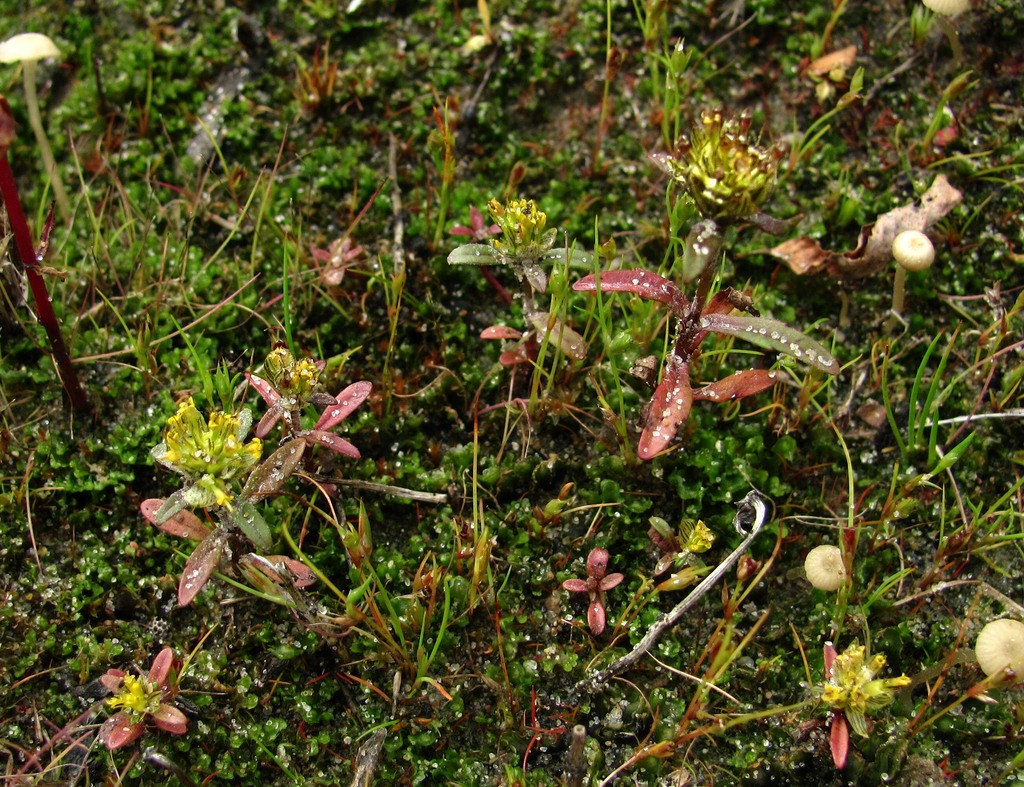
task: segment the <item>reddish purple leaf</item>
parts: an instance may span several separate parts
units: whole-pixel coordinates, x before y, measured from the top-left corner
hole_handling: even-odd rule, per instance
[[[586,581],[574,578],[563,581],[562,586],[565,590],[572,592],[588,592],[588,589]]]
[[[588,624],[591,631],[595,636],[602,634],[606,626],[606,613],[600,598],[594,598],[588,608]]]
[[[126,673],[118,669],[109,669],[100,679],[101,684],[109,691],[116,694],[121,689],[123,678]]]
[[[150,668],[148,676],[150,682],[154,684],[162,687],[166,684],[174,659],[173,650],[169,647],[164,647],[155,658]]]
[[[848,753],[849,745],[849,732],[845,717],[842,711],[834,711],[834,715],[832,720],[830,734],[830,748],[834,763],[837,769],[840,770],[844,768]]]
[[[606,591],[612,589],[620,584],[624,579],[624,575],[621,573],[613,573],[605,576],[599,581],[598,586],[601,591]]]
[[[693,391],[693,400],[707,400],[721,402],[725,402],[750,396],[772,387],[777,380],[778,372],[760,369],[738,371],[728,377]]]
[[[336,404],[327,408],[314,426],[314,430],[327,430],[338,424],[356,409],[367,397],[372,389],[372,384],[367,381],[360,381],[350,385],[335,397]]]
[[[119,712],[106,720],[100,729],[98,736],[101,742],[110,750],[117,749],[133,742],[141,736],[145,728],[143,722],[132,722],[129,716],[123,712]]]
[[[301,439],[311,446],[322,446],[345,456],[355,459],[361,458],[361,454],[351,442],[337,435],[317,429],[313,429],[300,433]]]
[[[187,730],[187,718],[184,713],[174,706],[165,703],[158,706],[158,708],[151,714],[156,727],[167,732],[178,735],[184,734]]]
[[[270,383],[254,374],[246,372],[245,377],[260,395],[268,406],[273,407],[281,400],[281,396],[277,392]]]
[[[633,270],[617,270],[602,272],[598,278],[595,274],[589,274],[574,284],[573,289],[577,291],[595,291],[599,288],[603,292],[631,292],[643,298],[660,302],[668,305],[676,316],[681,316],[688,306],[689,301],[676,284],[670,280],[652,272],[641,269]]]
[[[226,548],[226,538],[221,531],[216,531],[198,545],[186,562],[179,582],[178,597],[180,606],[187,606],[203,588],[219,565],[221,557]]]
[[[157,523],[155,515],[166,502],[162,499],[146,499],[140,506],[141,513],[147,521],[167,533],[195,541],[201,541],[207,537],[212,530],[208,524],[201,521],[193,512],[186,510],[179,511],[162,522]]]
[[[646,460],[665,450],[674,438],[679,427],[687,421],[692,404],[693,394],[689,379],[689,364],[676,356],[671,356],[666,366],[665,375],[655,391],[649,408],[648,419],[640,438],[637,453],[640,458]]]
[[[255,430],[255,436],[261,439],[267,436],[284,414],[283,408],[279,406],[272,406],[259,421]]]
[[[508,340],[517,340],[522,338],[522,333],[512,327],[500,325],[494,325],[484,329],[480,334],[480,338],[489,340],[493,339]]]

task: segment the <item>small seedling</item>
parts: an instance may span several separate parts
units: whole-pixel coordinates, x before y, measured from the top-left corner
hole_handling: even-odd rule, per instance
[[[590,602],[588,609],[588,624],[591,631],[596,637],[602,634],[606,626],[605,592],[619,585],[624,579],[624,575],[620,573],[607,574],[609,555],[608,550],[601,548],[595,548],[589,554],[586,565],[587,579],[567,579],[562,584],[563,588],[571,592],[588,594]]]
[[[103,685],[115,695],[106,701],[111,708],[119,710],[100,727],[99,740],[110,750],[126,746],[141,737],[150,722],[159,729],[177,735],[185,734],[188,720],[185,714],[172,703],[178,691],[179,670],[175,668],[174,650],[166,646],[155,658],[147,674],[137,677],[118,669],[111,669],[100,679]]]
[[[491,326],[482,332],[481,337],[491,339],[512,339],[519,342],[515,350],[503,353],[501,362],[506,365],[528,362],[536,357],[539,344],[546,338],[555,343],[566,356],[578,361],[585,356],[585,343],[582,337],[555,315],[538,309],[535,295],[547,292],[548,278],[540,263],[587,262],[590,255],[568,249],[553,249],[557,232],[554,228],[545,230],[547,216],[533,200],[514,199],[504,204],[492,199],[488,204],[488,210],[501,234],[501,239],[493,238],[487,244],[473,243],[463,245],[450,252],[448,264],[505,265],[511,268],[522,288],[521,297],[524,317],[528,327],[525,333],[506,326]],[[482,217],[479,226],[473,230],[472,237],[493,233],[483,226]]]
[[[868,659],[864,645],[852,645],[839,655],[831,642],[827,642],[824,647],[825,681],[820,689],[822,701],[831,708],[832,715],[830,741],[831,752],[837,769],[842,770],[845,766],[849,745],[849,732],[847,724],[861,737],[868,737],[867,713],[887,707],[894,699],[894,689],[909,685],[911,679],[904,675],[889,679],[875,678],[886,664],[884,656],[877,654]]]

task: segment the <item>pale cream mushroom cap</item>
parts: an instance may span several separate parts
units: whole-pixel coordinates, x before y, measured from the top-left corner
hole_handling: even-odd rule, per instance
[[[820,545],[811,550],[806,557],[804,567],[808,581],[817,589],[828,591],[836,591],[843,585],[847,576],[840,549],[832,545]]]
[[[933,12],[947,16],[954,16],[969,9],[970,5],[970,0],[922,0],[923,4]]]
[[[61,54],[53,41],[45,35],[38,33],[21,33],[8,39],[0,44],[0,62],[9,63],[28,61],[34,61],[47,58],[57,57]]]
[[[975,647],[975,654],[982,671],[988,676],[996,675],[1008,667],[1019,677],[1024,677],[1024,623],[1010,619],[998,619],[988,623],[979,633]]]
[[[910,272],[918,272],[928,269],[935,260],[935,250],[931,241],[924,233],[914,230],[908,230],[898,234],[893,242],[892,249],[893,257],[900,266]]]

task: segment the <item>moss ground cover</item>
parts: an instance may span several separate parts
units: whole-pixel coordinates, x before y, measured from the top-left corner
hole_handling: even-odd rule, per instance
[[[40,266],[89,408],[69,406],[14,256],[0,259],[0,744],[5,779],[17,784],[335,784],[1004,783],[1022,772],[1024,696],[1013,671],[982,672],[972,648],[990,620],[1022,618],[1022,283],[1024,164],[1020,3],[984,0],[943,25],[918,2],[390,3],[166,4],[123,2],[7,4],[0,33],[45,32],[62,53],[35,66],[39,101],[57,166],[44,165],[30,127],[19,65],[0,66],[0,87],[18,127],[7,152],[35,243],[46,233],[53,177],[61,177],[72,212],[55,216]],[[891,314],[895,266],[878,237],[891,226],[925,231],[937,249],[933,267],[905,275],[902,313]],[[753,489],[768,502],[763,529],[677,623],[648,646],[644,637],[742,542],[750,524],[738,506]],[[701,137],[693,128],[718,110],[747,137],[676,181]],[[815,590],[803,574],[808,552],[833,544],[843,564],[838,590]],[[709,267],[688,271],[700,219],[719,220]],[[662,443],[641,441],[666,411],[675,431]],[[826,363],[807,365],[790,345],[809,339]],[[735,174],[724,166],[759,170],[755,201]],[[682,356],[693,403],[673,405]],[[941,176],[957,194],[940,210],[929,195]],[[640,646],[644,651],[613,677],[593,679]]]

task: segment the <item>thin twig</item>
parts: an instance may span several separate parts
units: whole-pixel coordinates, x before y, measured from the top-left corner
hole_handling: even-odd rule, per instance
[[[661,616],[634,649],[608,667],[578,683],[573,690],[573,694],[591,694],[596,692],[612,677],[631,667],[652,648],[663,633],[678,623],[681,619],[710,588],[719,582],[725,574],[740,558],[768,520],[766,500],[755,491],[751,491],[737,504],[738,510],[733,521],[734,529],[745,536],[744,540],[700,583],[695,587],[687,597],[668,613]],[[750,527],[749,532],[744,529],[748,523]]]
[[[437,493],[432,493],[400,487],[392,485],[354,479],[332,478],[315,474],[311,474],[316,480],[353,489],[377,492],[420,502],[440,504],[449,501],[447,494]]]

